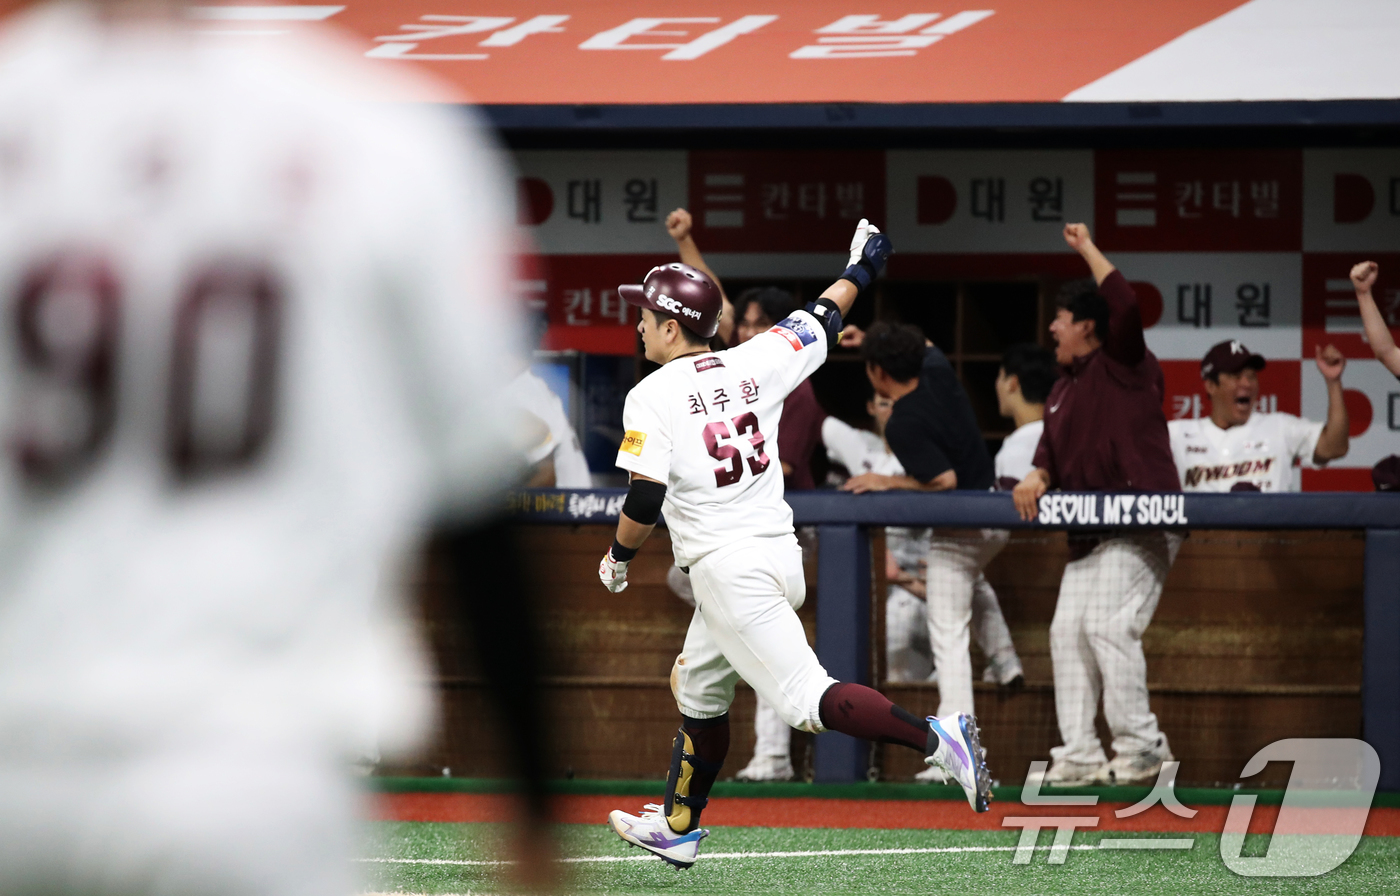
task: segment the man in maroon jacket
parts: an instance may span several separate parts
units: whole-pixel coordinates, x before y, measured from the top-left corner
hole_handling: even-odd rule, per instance
[[[1174,758],[1149,704],[1141,637],[1154,612],[1182,536],[1168,531],[1104,531],[1071,536],[1071,560],[1066,566],[1051,628],[1051,649],[1057,714],[1063,745],[1052,749],[1053,762],[1044,782],[1055,784],[1121,783],[1154,779],[1164,762]],[[1095,283],[1069,284],[1059,298],[1060,307],[1050,329],[1057,342],[1056,355],[1065,372],[1047,398],[1044,431],[1035,456],[1035,468],[1012,492],[1019,514],[1028,521],[1038,514],[1038,499],[1051,487],[1074,491],[1181,491],[1162,408],[1164,385],[1160,364],[1146,345],[1137,298],[1126,280],[1095,246],[1085,224],[1068,224],[1064,239],[1088,262]],[[1094,726],[1101,693],[1115,757],[1108,762]]]

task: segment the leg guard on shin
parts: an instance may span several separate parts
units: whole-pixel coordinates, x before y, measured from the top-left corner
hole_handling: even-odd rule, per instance
[[[696,754],[706,750],[699,750],[684,726],[678,730],[673,746],[673,754],[667,782],[664,810],[669,825],[677,833],[686,834],[698,827],[701,812],[708,803],[708,794],[722,767],[723,753],[714,762]],[[725,726],[724,746],[727,750],[727,735],[728,715],[712,721]]]

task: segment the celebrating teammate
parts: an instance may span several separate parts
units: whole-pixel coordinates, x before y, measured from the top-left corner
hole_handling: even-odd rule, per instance
[[[927,566],[931,533],[929,528],[885,527],[886,577],[888,588],[886,603],[886,672],[889,682],[937,680],[930,638],[927,604]],[[829,457],[846,468],[853,476],[868,473],[892,477],[904,477],[904,470],[883,436],[895,402],[886,396],[874,395],[867,403],[867,410],[875,424],[875,433],[850,426],[836,417],[827,417],[821,432]],[[971,600],[971,632],[988,661],[982,680],[1009,687],[1024,683],[1022,668],[994,590],[984,576],[978,576]],[[916,781],[945,783],[941,769],[932,766],[915,776]]]
[[[969,400],[945,355],[914,326],[879,322],[858,337],[868,377],[876,394],[893,399],[892,413],[885,427],[885,438],[904,472],[899,477],[867,472],[851,478],[842,488],[856,493],[894,489],[923,491],[986,490],[992,487],[994,467]],[[933,534],[929,539],[926,573],[927,613],[930,644],[938,674],[939,716],[973,712],[973,683],[969,650],[974,598],[984,568],[1006,544],[1008,531],[985,529],[959,535]],[[1009,681],[1021,673],[1018,661],[1004,669]]]
[[[1355,265],[1350,274],[1356,293],[1366,338],[1378,360],[1396,377],[1400,379],[1400,354],[1385,318],[1378,307],[1372,292],[1378,277],[1378,264],[1367,260]]]
[[[1089,264],[1093,281],[1069,283],[1059,298],[1060,305],[1050,330],[1056,341],[1056,359],[1065,371],[1047,397],[1044,428],[1031,471],[1012,491],[1017,510],[1026,521],[1036,518],[1039,498],[1051,487],[1082,491],[1181,491],[1162,409],[1164,382],[1158,359],[1147,349],[1137,298],[1125,278],[1096,247],[1085,224],[1067,224],[1063,238]],[[1071,537],[1071,559],[1064,572],[1050,633],[1057,717],[1063,744],[1052,749],[1053,763],[1044,780],[1063,785],[1110,781],[1137,781],[1155,776],[1163,763],[1173,758],[1149,704],[1141,636],[1152,617],[1181,538],[1163,530]],[[1109,763],[1094,727],[1101,693],[1116,757]]]
[[[981,755],[976,722],[966,714],[920,721],[875,690],[829,677],[809,645],[795,610],[806,597],[801,556],[775,458],[768,453],[786,395],[826,359],[829,343],[838,340],[843,316],[880,271],[891,250],[890,240],[862,219],[852,242],[849,268],[816,301],[739,347],[716,353],[705,348],[716,329],[721,306],[719,290],[708,276],[682,263],[654,267],[641,286],[621,285],[619,295],[643,309],[639,326],[648,359],[663,365],[629,392],[624,411],[625,432],[617,463],[632,474],[613,544],[599,564],[600,579],[612,592],[625,589],[628,564],[653,528],[664,505],[676,562],[689,570],[698,606],[670,678],[681,717],[662,805],[651,805],[640,816],[614,810],[609,820],[619,836],[677,866],[690,867],[698,857],[700,817],[729,747],[729,707],[741,676],[793,726],[814,733],[830,729],[865,739],[904,744],[943,767],[963,786],[975,811],[987,809],[991,782]]]
[[[1265,358],[1253,353],[1235,339],[1215,344],[1201,361],[1202,378],[1212,407],[1209,417],[1168,422],[1171,445],[1184,490],[1211,492],[1248,491],[1279,492],[1296,490],[1293,472],[1294,460],[1320,466],[1346,455],[1349,446],[1348,417],[1340,378],[1347,362],[1333,345],[1317,348],[1316,364],[1325,381],[1328,393],[1328,413],[1325,425],[1285,413],[1256,411],[1260,387],[1257,372],[1265,368]]]

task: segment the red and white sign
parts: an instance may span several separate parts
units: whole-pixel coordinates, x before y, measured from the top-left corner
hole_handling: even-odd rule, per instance
[[[363,44],[366,55],[384,65],[420,65],[445,78],[479,102],[497,104],[886,103],[1056,101],[1239,5],[1242,0],[1159,0],[1148,14],[1132,3],[1105,4],[1097,0],[1003,0],[987,5],[871,9],[845,0],[823,0],[765,5],[746,0],[708,0],[698,3],[615,0],[605,3],[576,0],[510,0],[442,5],[419,0],[348,0],[327,19],[350,30]]]
[[[1371,360],[1374,356],[1365,338],[1353,284],[1349,278],[1350,270],[1357,261],[1370,260],[1379,263],[1380,273],[1373,294],[1396,339],[1400,342],[1400,254],[1351,252],[1334,254],[1308,253],[1303,256],[1302,277],[1302,305],[1303,339],[1301,350],[1303,357],[1311,356],[1318,345],[1334,344],[1349,358]]]
[[[633,355],[637,349],[637,309],[623,302],[617,294],[617,286],[624,283],[640,283],[651,267],[674,260],[674,255],[556,255],[548,257],[542,278],[532,283],[533,292],[544,300],[549,327],[542,347],[549,349],[571,349],[596,354]]]
[[[1310,252],[1362,252],[1393,251],[1400,246],[1400,151],[1393,149],[1317,149],[1304,151],[1304,249]]]
[[[1354,360],[1349,362],[1343,376],[1345,402],[1349,417],[1351,440],[1347,456],[1340,462],[1340,466],[1369,468],[1382,459],[1400,449],[1400,381],[1376,360]],[[1312,361],[1305,359],[1301,363],[1302,371],[1302,416],[1318,421],[1326,418],[1327,396],[1325,383]]]
[[[1301,247],[1302,214],[1301,151],[1291,150],[1113,150],[1095,152],[1095,198],[1097,241],[1105,251],[1299,251]]]
[[[517,193],[517,219],[545,254],[674,252],[674,245],[663,225],[669,211],[686,204],[686,152],[678,151],[519,151],[513,155],[519,174]]]
[[[733,152],[695,151],[689,156],[689,189],[695,240],[709,252],[814,252],[847,250],[856,223],[863,217],[878,223],[886,220],[885,191],[885,153],[877,151]]]
[[[899,234],[898,248],[902,251],[949,253],[982,252],[1070,252],[1061,235],[1065,222],[1085,222],[1093,226],[1093,151],[1084,150],[1052,151],[958,151],[895,151],[887,152],[889,211],[887,230]]]
[[[1149,347],[1161,358],[1200,359],[1211,346],[1224,340],[1238,340],[1266,358],[1299,358],[1301,306],[1299,287],[1302,263],[1297,253],[1111,253],[1111,259],[1137,288]]]

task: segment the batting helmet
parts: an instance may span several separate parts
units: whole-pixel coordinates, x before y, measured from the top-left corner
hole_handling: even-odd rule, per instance
[[[618,287],[618,295],[628,303],[673,316],[685,327],[705,339],[713,337],[717,330],[723,303],[719,288],[709,276],[693,267],[677,262],[655,267],[649,272],[641,285],[625,284]]]

